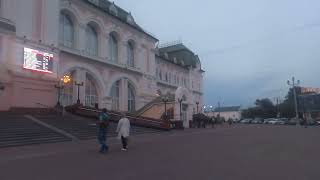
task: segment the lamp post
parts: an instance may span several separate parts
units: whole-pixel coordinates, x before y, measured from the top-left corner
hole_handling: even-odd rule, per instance
[[[75,84],[78,88],[77,87],[78,91],[78,95],[77,104],[79,105],[80,104],[80,100],[79,95],[80,86],[83,86],[85,84],[83,82],[79,83],[78,84],[76,80],[75,83]]]
[[[169,100],[167,96],[166,96],[162,98],[163,103],[164,101],[165,107],[165,120],[167,120],[167,103]]]
[[[292,81],[291,83],[289,79],[287,82],[287,84],[291,86],[292,86],[293,90],[294,100],[295,108],[296,118],[297,118],[299,117],[298,112],[297,96],[296,93],[296,86],[300,84],[300,80],[295,81],[295,77],[292,77]]]
[[[0,95],[4,92],[5,88],[4,83],[3,85],[0,81]]]
[[[182,106],[183,98],[180,99],[179,97],[178,99],[180,110],[180,120],[182,120]]]
[[[220,122],[220,102],[218,102],[218,119]]]
[[[56,106],[59,107],[61,106],[60,102],[61,90],[65,87],[62,85],[61,84],[59,81],[58,85],[54,85],[54,86],[58,91],[58,100]]]
[[[196,102],[197,108],[197,115],[199,113],[198,109],[199,103],[200,102]]]
[[[62,84],[66,84],[70,82],[71,80],[70,76],[66,75],[64,75],[63,78],[61,78],[57,85],[53,86],[58,90],[58,98],[57,105],[55,106],[60,107],[61,105],[60,100],[61,94],[61,90],[64,89],[64,85]]]

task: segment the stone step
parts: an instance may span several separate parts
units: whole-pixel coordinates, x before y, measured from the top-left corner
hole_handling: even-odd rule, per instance
[[[72,141],[68,139],[62,139],[54,138],[48,139],[48,138],[46,139],[39,139],[23,141],[8,141],[4,142],[0,141],[0,148],[11,147],[18,146],[33,145],[38,144],[55,143],[61,142]]]

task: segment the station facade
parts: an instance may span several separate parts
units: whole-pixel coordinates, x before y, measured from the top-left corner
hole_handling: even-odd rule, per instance
[[[185,114],[185,119],[190,119],[197,106],[202,107],[203,103],[203,70],[198,56],[180,42],[159,46],[159,40],[141,28],[135,21],[131,14],[112,2],[105,0],[30,0],[26,1],[16,0],[0,0],[0,110],[8,110],[13,107],[53,107],[57,103],[59,87],[64,86],[60,90],[60,100],[62,105],[66,106],[76,103],[78,98],[83,105],[87,106],[112,109],[112,110],[133,112],[145,106],[159,96],[173,95],[173,104],[175,111],[175,120],[180,118],[178,99],[183,99],[183,107]],[[70,82],[65,84],[60,80],[65,76],[70,76]]]

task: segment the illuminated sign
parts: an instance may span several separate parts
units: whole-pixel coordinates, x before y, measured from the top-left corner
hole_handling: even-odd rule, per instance
[[[23,68],[41,72],[52,73],[53,71],[53,54],[48,53],[28,48],[24,48],[24,63]]]
[[[320,93],[320,88],[316,88],[306,87],[301,87],[302,94],[311,94]]]

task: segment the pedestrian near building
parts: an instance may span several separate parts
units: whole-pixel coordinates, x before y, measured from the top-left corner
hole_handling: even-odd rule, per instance
[[[102,111],[99,115],[99,120],[97,124],[98,126],[98,141],[101,146],[100,149],[100,153],[104,153],[108,151],[107,141],[106,137],[107,139],[106,133],[107,135],[107,129],[109,125],[109,115],[107,113],[107,109],[102,109]]]
[[[119,120],[117,128],[118,136],[119,140],[120,138],[122,142],[122,149],[123,151],[127,151],[128,147],[128,139],[130,132],[130,122],[128,118],[126,118],[126,116],[123,112],[122,116],[123,117]]]

